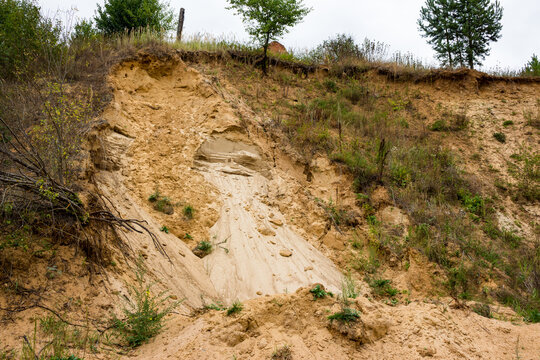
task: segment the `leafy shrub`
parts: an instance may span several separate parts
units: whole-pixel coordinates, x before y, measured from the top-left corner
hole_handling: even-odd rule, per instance
[[[506,135],[502,133],[496,132],[498,133],[494,133],[493,136],[497,141],[501,143],[505,143],[506,141]]]
[[[310,290],[311,291],[309,292],[313,294],[314,300],[326,298],[328,296],[334,297],[332,296],[334,295],[330,292],[325,291],[325,289],[320,286],[322,285],[317,284],[314,288]]]
[[[190,205],[185,205],[183,209],[183,213],[186,218],[190,220],[193,219],[194,213],[195,213],[195,209]]]
[[[139,346],[151,338],[158,334],[163,327],[164,317],[171,313],[182,301],[174,302],[167,306],[163,307],[165,303],[169,298],[164,291],[154,296],[151,291],[154,284],[145,284],[145,276],[147,271],[140,259],[137,265],[136,276],[137,284],[134,286],[129,286],[131,294],[134,298],[134,302],[129,302],[128,307],[124,309],[124,319],[113,318],[113,323],[120,336],[125,339],[130,346],[135,347]]]
[[[360,313],[357,310],[348,308],[344,308],[341,312],[337,312],[329,316],[328,317],[328,318],[331,322],[335,320],[346,323],[354,322],[358,321],[360,317]]]
[[[238,300],[234,302],[233,303],[229,308],[228,307],[226,312],[227,316],[230,316],[237,313],[241,312],[243,309],[243,304],[239,301]]]
[[[315,61],[325,63],[333,63],[353,59],[357,59],[361,58],[361,54],[360,49],[354,40],[352,36],[344,34],[339,34],[334,38],[327,39],[313,51],[311,55]]]
[[[148,200],[153,204],[154,209],[160,212],[164,213],[168,215],[172,215],[174,212],[174,207],[170,199],[168,197],[160,195],[159,189],[156,188],[155,192],[149,196]]]
[[[506,127],[514,125],[514,122],[511,120],[507,120],[503,122],[503,126]]]
[[[399,294],[399,290],[396,289],[391,286],[391,280],[385,279],[373,279],[373,280],[369,282],[370,286],[373,288],[377,295],[382,296],[386,296],[393,297]]]
[[[323,84],[323,85],[326,90],[334,93],[338,91],[338,87],[335,81],[329,80],[331,79],[326,79]]]

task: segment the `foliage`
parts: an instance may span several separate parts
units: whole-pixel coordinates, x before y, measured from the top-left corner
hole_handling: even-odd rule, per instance
[[[498,133],[494,133],[493,136],[497,141],[501,143],[505,143],[506,141],[506,135],[504,133],[496,132]]]
[[[167,226],[162,226],[160,229],[160,231],[165,232],[163,233],[169,234],[169,230]]]
[[[165,32],[174,28],[174,14],[167,4],[157,0],[106,0],[103,7],[98,3],[97,13],[95,20],[97,29],[106,35],[111,35],[117,33],[127,32],[129,34],[138,29],[148,29],[152,31]]]
[[[330,292],[325,291],[325,289],[319,284],[317,284],[314,288],[310,290],[310,293],[312,293],[314,298],[314,300],[321,299],[323,299],[329,296],[333,297],[333,294]]]
[[[189,220],[193,219],[194,213],[195,213],[195,209],[190,205],[185,205],[183,209],[183,213],[185,217]]]
[[[47,84],[45,96],[45,100],[39,125],[34,126],[31,132],[31,137],[37,150],[42,154],[47,155],[43,157],[44,164],[56,181],[63,185],[68,184],[76,174],[75,163],[80,150],[83,138],[86,134],[92,114],[92,94],[83,94],[78,97],[68,96],[66,86],[53,82]]]
[[[344,308],[343,310],[335,313],[329,316],[328,317],[328,318],[331,322],[335,320],[346,323],[354,322],[358,321],[360,317],[360,313],[357,310],[349,308]]]
[[[243,305],[240,301],[236,300],[238,301],[234,301],[232,305],[229,308],[228,307],[226,312],[227,316],[230,316],[237,313],[241,312],[243,309]]]
[[[207,254],[211,253],[213,249],[213,246],[211,242],[207,241],[201,241],[197,244],[196,249],[201,251]]]
[[[147,272],[147,270],[140,258],[137,264],[136,277],[137,284],[134,286],[129,286],[130,292],[134,299],[128,303],[128,307],[124,309],[124,319],[119,319],[114,316],[113,322],[115,327],[122,338],[125,339],[129,346],[136,347],[142,344],[159,333],[163,326],[164,318],[174,310],[182,301],[173,302],[164,307],[165,303],[169,298],[164,291],[155,295],[151,292],[153,284],[146,283],[144,278]]]
[[[400,291],[396,289],[391,286],[391,280],[385,279],[374,279],[369,282],[369,284],[374,290],[377,295],[382,296],[387,296],[392,297],[396,296],[399,292]]]
[[[361,59],[362,55],[359,47],[352,36],[345,34],[339,34],[332,38],[326,40],[312,52],[312,57],[315,61],[325,63],[334,63],[354,59]]]
[[[418,25],[423,37],[428,38],[428,43],[432,46],[443,65],[453,67],[457,65],[472,68],[476,65],[481,65],[481,61],[490,53],[489,43],[498,40],[501,36],[502,26],[501,22],[503,10],[498,0],[493,3],[489,0],[427,0],[421,10]]]
[[[533,53],[531,60],[527,63],[522,71],[522,76],[540,76],[540,62],[537,55]]]
[[[33,0],[1,0],[0,5],[0,78],[9,79],[30,76],[39,69],[40,64],[44,61],[49,52],[54,54],[59,52],[63,45],[60,39],[61,28],[59,24],[41,16],[39,7]]]
[[[148,199],[148,200],[155,205],[153,205],[154,209],[160,212],[164,213],[168,215],[172,215],[174,212],[174,207],[171,201],[168,197],[161,194],[160,193],[158,188],[156,188],[155,192],[150,195]]]
[[[263,47],[264,57],[262,65],[264,74],[267,74],[267,52],[270,41],[278,39],[288,32],[288,28],[298,24],[311,10],[303,5],[303,0],[227,0],[230,5],[228,8],[234,10],[238,14],[242,16],[247,31],[250,36]]]

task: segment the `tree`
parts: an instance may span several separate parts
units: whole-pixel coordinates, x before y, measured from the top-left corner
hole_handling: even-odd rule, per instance
[[[428,38],[428,43],[432,46],[436,53],[436,57],[440,60],[443,66],[455,67],[457,61],[455,54],[461,47],[458,36],[458,32],[459,26],[456,20],[457,5],[455,0],[427,0],[426,5],[421,8],[420,18],[418,21],[418,25],[423,34],[422,36]]]
[[[106,0],[103,8],[98,4],[97,14],[95,17],[96,27],[107,36],[116,33],[126,31],[130,33],[134,30],[142,28],[148,28],[155,31],[167,31],[173,29],[174,25],[174,15],[168,4],[162,3],[158,0]]]
[[[540,61],[537,55],[533,54],[531,59],[525,66],[522,72],[523,77],[524,76],[540,76]]]
[[[61,47],[60,34],[61,30],[60,25],[41,16],[40,9],[32,0],[0,0],[0,78],[10,79],[30,75],[39,70],[40,65],[45,63],[44,58],[47,52],[57,53]]]
[[[493,3],[489,0],[427,0],[421,10],[418,22],[419,28],[432,46],[443,65],[453,66],[458,65],[472,68],[476,65],[481,65],[481,61],[490,53],[489,43],[498,40],[501,36],[502,26],[501,22],[503,10],[498,0]]]
[[[227,0],[230,5],[228,8],[234,10],[243,17],[243,21],[246,27],[247,32],[263,47],[264,54],[262,66],[263,66],[263,73],[267,74],[267,67],[268,57],[267,52],[270,41],[276,40],[288,32],[288,28],[297,24],[312,10],[303,6],[303,0]]]

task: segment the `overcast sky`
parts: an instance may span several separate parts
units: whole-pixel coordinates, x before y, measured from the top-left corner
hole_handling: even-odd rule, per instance
[[[299,49],[312,48],[337,33],[351,34],[359,43],[366,37],[389,44],[392,50],[409,51],[428,62],[435,63],[432,49],[420,35],[416,23],[420,10],[426,0],[304,0],[305,4],[313,8],[301,24],[292,29],[281,41],[287,48]],[[484,63],[485,68],[497,67],[519,69],[528,61],[533,53],[540,55],[540,0],[499,0],[504,8],[502,38],[496,43],[492,44],[491,54]],[[240,18],[230,10],[225,9],[227,4],[226,0],[171,0],[170,5],[177,12],[181,6],[186,9],[184,33],[210,33],[216,35],[226,35],[241,40],[248,40]],[[76,15],[80,18],[93,18],[96,8],[96,1],[50,0],[37,0],[46,14],[54,14],[58,10],[66,10],[72,7],[78,9]],[[103,0],[97,2],[103,4]]]

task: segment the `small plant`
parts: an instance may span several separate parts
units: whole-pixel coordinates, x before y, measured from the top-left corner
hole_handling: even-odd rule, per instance
[[[241,312],[243,309],[243,305],[240,301],[236,300],[227,310],[226,312],[227,316],[230,316],[237,313]]]
[[[511,120],[507,120],[503,122],[503,126],[506,127],[515,125],[513,124],[515,123]]]
[[[349,273],[342,281],[342,297],[345,302],[348,302],[348,299],[354,299],[358,297],[359,293],[357,290],[357,286],[356,282]]]
[[[184,206],[183,211],[184,216],[189,220],[193,219],[194,214],[195,210],[190,204]]]
[[[357,310],[348,308],[344,308],[343,310],[328,316],[328,318],[331,322],[335,320],[345,323],[355,322],[359,320],[360,316],[360,314]]]
[[[501,143],[505,143],[506,141],[506,135],[502,133],[496,132],[498,133],[494,133],[493,136],[497,141]]]
[[[211,242],[207,241],[200,241],[197,245],[196,249],[197,249],[204,252],[208,254],[212,252],[213,246]]]
[[[370,286],[374,289],[375,293],[380,296],[386,296],[393,297],[399,294],[399,290],[396,289],[391,286],[391,280],[385,279],[375,279],[369,282]]]
[[[166,226],[162,226],[160,229],[160,231],[165,232],[163,233],[169,234],[169,230]]]
[[[187,232],[184,236],[184,238],[188,240],[192,240],[194,238],[188,233]]]
[[[155,192],[149,196],[148,200],[152,203],[154,204],[154,209],[168,215],[172,215],[174,212],[174,208],[172,203],[170,199],[168,197],[160,195],[159,189],[156,188]]]
[[[274,360],[292,360],[292,353],[289,345],[284,345],[273,352],[271,359]]]
[[[323,84],[325,89],[330,92],[332,92],[334,93],[338,91],[338,87],[335,81],[333,81],[329,79],[326,79]]]
[[[151,291],[154,284],[145,284],[145,276],[147,271],[141,259],[137,263],[136,278],[138,283],[134,286],[129,286],[131,294],[134,298],[133,302],[129,301],[128,308],[124,308],[124,319],[113,318],[113,323],[120,336],[126,340],[129,346],[136,347],[142,344],[159,333],[163,326],[164,317],[173,311],[182,301],[174,302],[164,308],[162,307],[169,298],[164,291],[154,296]]]
[[[487,304],[480,304],[478,303],[473,306],[472,310],[476,313],[482,316],[487,318],[491,318],[493,317],[490,306]]]
[[[314,298],[314,300],[326,298],[328,296],[333,297],[333,294],[330,292],[325,291],[325,290],[321,285],[317,284],[314,288],[310,290],[310,293],[312,293]]]

